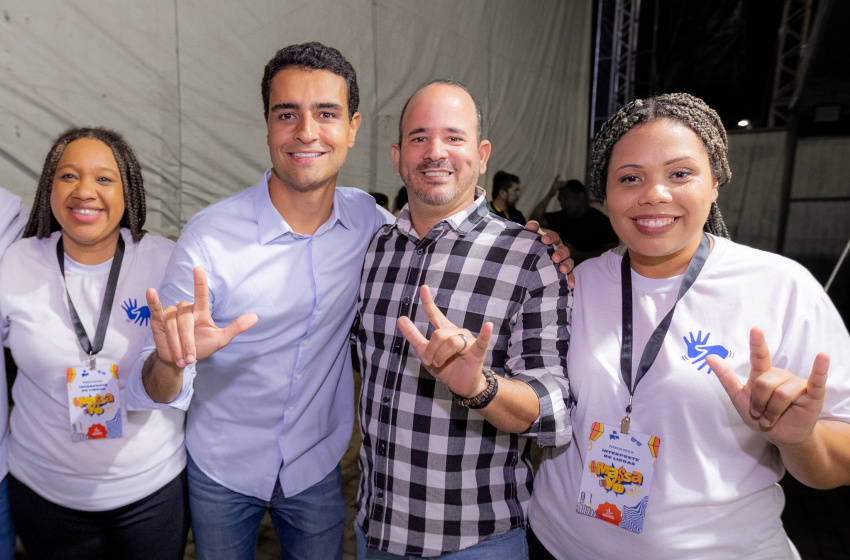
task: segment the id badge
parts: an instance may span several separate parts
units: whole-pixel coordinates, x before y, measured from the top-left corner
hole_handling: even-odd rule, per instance
[[[577,505],[577,512],[615,525],[636,533],[641,533],[647,509],[652,479],[660,445],[660,437],[634,432],[622,433],[617,425],[594,422],[592,425]]]
[[[80,367],[66,369],[71,435],[72,441],[76,442],[97,439],[107,439],[122,437],[122,426],[117,365],[109,365],[106,372],[99,367],[91,367],[87,364]]]

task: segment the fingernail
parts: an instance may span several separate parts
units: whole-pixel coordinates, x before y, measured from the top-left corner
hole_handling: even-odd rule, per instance
[[[772,423],[766,418],[765,417],[761,417],[759,421],[759,423],[762,427],[767,428],[771,427]]]
[[[191,354],[188,354],[186,357],[186,363],[190,364],[194,362],[195,360],[195,356]]]
[[[176,361],[176,365],[178,365],[178,367],[183,368],[186,366],[186,362],[181,358]]]
[[[756,418],[760,418],[761,417],[761,413],[752,408],[750,408],[750,412],[749,410],[750,415]]]

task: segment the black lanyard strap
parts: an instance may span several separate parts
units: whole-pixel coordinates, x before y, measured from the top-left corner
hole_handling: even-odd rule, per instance
[[[632,382],[633,320],[632,292],[630,258],[627,250],[622,260],[621,270],[622,300],[622,323],[623,337],[621,352],[621,375],[630,393],[630,398],[626,409],[627,417],[632,408],[631,402],[637,386],[654,362],[659,352],[670,325],[676,305],[693,284],[701,271],[710,251],[710,241],[707,235],[703,235],[699,247],[691,259],[682,281],[676,302],[661,322],[652,333],[643,352],[633,383]]]
[[[102,349],[117,286],[118,279],[125,249],[125,243],[119,231],[119,236],[109,274],[101,308],[100,316],[97,324],[94,343],[92,344],[74,306],[65,281],[64,250],[62,236],[58,240],[56,248],[57,258],[65,287],[66,294],[71,318],[78,339],[82,348],[90,357],[90,367],[95,367],[95,357]]]

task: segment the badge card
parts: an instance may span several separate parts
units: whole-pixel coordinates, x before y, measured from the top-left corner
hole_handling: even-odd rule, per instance
[[[122,429],[117,365],[110,365],[107,371],[94,367],[68,368],[66,373],[70,416],[71,436],[74,442],[85,441],[93,439],[104,439],[122,437]]]
[[[654,468],[660,445],[660,437],[633,432],[623,434],[617,425],[594,422],[592,426],[576,512],[608,522],[636,533],[641,533],[646,514]]]

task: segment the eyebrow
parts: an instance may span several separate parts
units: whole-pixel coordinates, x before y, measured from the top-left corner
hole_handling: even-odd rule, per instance
[[[120,171],[114,168],[109,167],[105,166],[102,166],[96,169],[102,171],[107,171],[120,174]],[[67,163],[56,167],[56,171],[58,171],[67,168],[77,168],[73,163]]]
[[[444,130],[452,134],[467,135],[464,129],[460,128],[452,127],[448,127],[442,130]],[[425,127],[419,127],[412,130],[408,133],[408,137],[426,132],[429,132],[429,129]]]
[[[665,166],[682,161],[686,160],[690,160],[695,161],[691,156],[681,156],[664,162]],[[625,168],[631,168],[642,169],[643,167],[642,165],[631,163],[625,164],[617,168],[615,171],[618,171]]]
[[[343,108],[341,104],[333,102],[319,102],[312,104],[311,109],[329,109],[342,110]],[[284,102],[275,105],[271,107],[270,112],[273,112],[281,110],[294,109],[301,109],[300,105],[296,103]]]

